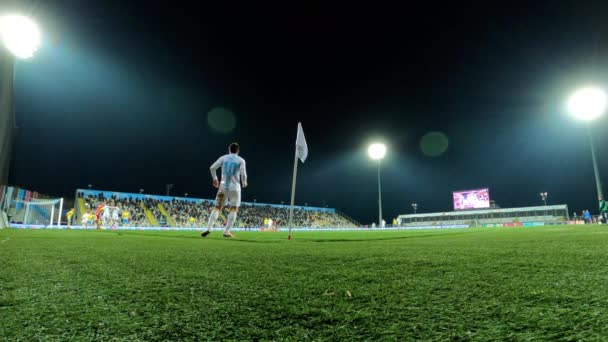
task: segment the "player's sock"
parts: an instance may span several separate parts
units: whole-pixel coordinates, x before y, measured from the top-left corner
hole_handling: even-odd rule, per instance
[[[211,231],[211,230],[215,223],[219,215],[219,211],[216,209],[214,209],[210,215],[209,218],[208,222],[207,231]]]
[[[226,227],[224,233],[230,233],[230,231],[236,219],[237,215],[237,213],[233,211],[232,211],[228,214],[227,218],[227,222]]]

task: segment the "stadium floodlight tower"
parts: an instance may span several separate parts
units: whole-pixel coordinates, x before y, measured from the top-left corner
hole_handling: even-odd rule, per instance
[[[414,214],[418,213],[417,212],[418,207],[418,203],[415,202],[411,204],[412,207],[414,211]]]
[[[381,143],[374,143],[369,146],[368,150],[368,154],[371,159],[378,161],[378,197],[379,219],[379,227],[382,227],[382,207],[381,184],[381,160],[385,157],[386,153],[386,146]]]
[[[548,193],[546,192],[540,192],[540,196],[544,203],[545,209],[545,214],[543,215],[547,216],[547,201]]]
[[[15,61],[18,59],[25,59],[33,57],[40,45],[40,32],[37,25],[31,19],[24,16],[13,14],[0,14],[0,134],[0,185],[6,185],[8,180],[8,175],[10,167],[10,157],[15,133],[14,129],[15,125],[14,118],[14,95]],[[2,219],[4,215],[0,209],[0,228],[8,224]]]
[[[589,139],[594,171],[598,198],[603,196],[602,187],[599,174],[599,171],[591,129],[591,122],[602,116],[606,111],[608,100],[606,93],[602,89],[595,87],[587,87],[578,90],[573,93],[568,100],[567,105],[568,111],[576,118],[587,123],[587,130]]]
[[[541,192],[540,195],[541,199],[543,200],[545,208],[547,205],[547,201],[548,193],[546,192]]]

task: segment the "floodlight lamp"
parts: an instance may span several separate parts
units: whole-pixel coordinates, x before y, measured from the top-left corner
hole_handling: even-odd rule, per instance
[[[41,42],[41,36],[40,31],[36,23],[31,19],[27,17],[19,15],[6,15],[1,17],[0,18],[0,39],[8,50],[16,57],[22,59],[31,58],[38,49]]]
[[[383,159],[386,153],[386,147],[384,144],[380,143],[374,143],[369,146],[368,150],[368,154],[371,159],[375,160],[379,160]]]
[[[602,89],[594,87],[586,87],[578,90],[572,94],[568,100],[567,105],[568,111],[577,119],[585,121],[589,121],[599,118],[606,110],[608,101],[606,93]]]

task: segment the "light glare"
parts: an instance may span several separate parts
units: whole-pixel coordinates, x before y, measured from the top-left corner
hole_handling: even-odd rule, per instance
[[[370,158],[374,160],[378,160],[383,159],[386,153],[386,147],[384,144],[378,143],[374,143],[369,146],[368,150],[368,154]]]
[[[598,88],[592,87],[584,88],[577,91],[570,97],[567,104],[568,110],[573,116],[580,120],[589,121],[593,120],[601,116],[605,112],[607,104],[607,97],[604,91]]]
[[[24,59],[32,57],[40,45],[40,40],[41,42],[39,27],[29,18],[18,15],[7,15],[0,18],[0,37],[6,48],[16,57]]]

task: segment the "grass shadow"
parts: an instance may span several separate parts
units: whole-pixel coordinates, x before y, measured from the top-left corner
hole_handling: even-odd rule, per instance
[[[325,239],[321,238],[296,238],[292,241],[299,243],[317,243],[340,242],[358,242],[381,241],[401,240],[450,236],[477,234],[487,232],[485,231],[473,231],[469,232],[447,233],[442,233],[418,235],[392,236],[386,237],[364,238],[329,238]],[[120,236],[137,236],[161,238],[184,239],[213,240],[224,240],[245,243],[259,243],[263,244],[282,243],[287,242],[287,237],[282,238],[256,239],[239,238],[227,239],[220,236],[216,237],[212,236],[202,239],[199,234],[193,235],[171,235],[159,233],[157,234],[147,232],[143,233],[135,232],[130,232],[126,233],[120,232],[114,232],[115,235]]]
[[[308,242],[354,242],[377,241],[404,240],[407,239],[428,238],[433,237],[452,236],[479,233],[481,232],[462,232],[460,233],[446,233],[434,234],[418,235],[404,236],[388,237],[384,237],[361,239],[308,239],[307,243]]]
[[[389,237],[367,238],[362,238],[358,239],[356,238],[351,239],[345,238],[330,238],[326,239],[310,238],[296,238],[292,241],[297,242],[312,242],[316,243],[337,242],[358,242],[381,241],[399,240],[412,239],[422,238],[439,237],[446,236],[465,235],[480,233],[484,233],[484,231],[477,231],[473,232],[447,233],[433,234],[419,235],[403,236]],[[260,240],[238,239],[232,240],[238,242],[261,243],[279,243],[288,239],[284,238],[282,239],[264,239]]]

